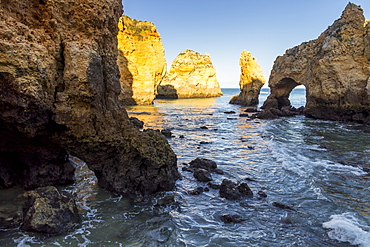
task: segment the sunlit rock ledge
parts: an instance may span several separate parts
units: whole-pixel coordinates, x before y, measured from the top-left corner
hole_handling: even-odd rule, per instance
[[[210,55],[207,53],[203,55],[197,52],[190,50],[185,50],[178,55],[173,62],[169,72],[166,75],[158,87],[158,98],[193,98],[214,97],[218,97],[222,95],[221,89],[216,76],[216,71],[212,63]]]
[[[299,85],[304,85],[306,89],[306,104],[304,112],[305,116],[321,119],[351,121],[370,124],[370,27],[369,22],[365,22],[363,11],[359,6],[349,3],[338,20],[334,23],[316,39],[302,44],[286,51],[284,55],[276,58],[269,80],[269,86],[272,92],[264,103],[263,108],[267,111],[273,108],[281,109],[290,105],[289,96],[292,89]]]

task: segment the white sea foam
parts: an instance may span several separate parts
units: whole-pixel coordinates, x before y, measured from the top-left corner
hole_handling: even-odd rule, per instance
[[[338,215],[333,215],[330,217],[330,221],[323,223],[323,228],[330,229],[328,232],[328,236],[332,239],[337,240],[343,242],[347,242],[353,245],[357,245],[361,247],[370,247],[370,237],[369,226],[360,223],[358,219],[356,218],[354,214],[350,213],[345,213]]]

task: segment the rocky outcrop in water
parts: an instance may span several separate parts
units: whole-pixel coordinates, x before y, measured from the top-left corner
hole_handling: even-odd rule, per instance
[[[64,233],[71,230],[79,224],[79,219],[77,207],[73,199],[59,193],[59,191],[53,185],[48,187],[43,187],[27,193],[27,200],[24,205],[23,212],[23,221],[21,227],[22,230],[42,233],[49,235],[55,235]]]
[[[95,172],[101,187],[123,195],[148,194],[163,190],[173,190],[178,174],[175,155],[164,137],[156,131],[141,132],[131,124],[126,112],[119,103],[118,97],[120,93],[119,72],[117,64],[117,22],[122,13],[121,1],[115,0],[69,0],[39,1],[33,0],[11,1],[6,0],[1,2],[0,17],[0,178],[0,188],[19,186],[30,188],[51,185],[67,184],[73,182],[73,167],[66,158],[67,154],[71,154],[85,161],[91,170]]]
[[[306,104],[304,112],[306,116],[320,119],[354,121],[370,124],[370,24],[365,22],[363,11],[359,6],[349,3],[343,12],[341,18],[337,20],[315,40],[307,42],[286,51],[284,55],[277,58],[272,69],[268,85],[271,89],[271,94],[264,103],[263,108],[267,110],[274,108],[280,109],[286,106],[290,106],[289,95],[292,89],[299,85],[304,85],[306,89]]]
[[[149,22],[135,20],[127,16],[121,16],[118,26],[119,28],[118,37],[118,63],[121,75],[120,80],[122,89],[119,98],[125,105],[145,105],[152,104],[156,96],[158,86],[166,72],[166,60],[164,54],[164,48],[159,34],[154,24]]]
[[[222,95],[221,89],[216,77],[216,71],[212,63],[210,55],[208,54],[201,55],[200,53],[189,50],[185,50],[178,55],[173,62],[169,74],[168,72],[158,87],[158,98],[191,98],[214,97],[218,97]]]
[[[239,95],[235,95],[230,101],[230,104],[247,105],[254,105],[258,104],[259,100],[259,94],[262,87],[266,81],[262,70],[254,57],[252,57],[251,53],[245,50],[241,54],[240,62],[241,70],[240,82],[239,83],[241,91]]]

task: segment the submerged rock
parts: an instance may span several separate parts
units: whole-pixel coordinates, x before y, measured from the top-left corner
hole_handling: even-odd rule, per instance
[[[236,200],[240,199],[242,195],[237,187],[237,184],[228,179],[224,179],[221,184],[219,193],[220,197],[227,198],[225,199],[232,200]]]
[[[70,231],[79,224],[79,220],[78,211],[74,200],[64,195],[61,195],[55,187],[50,186],[36,189],[36,190],[28,192],[28,198],[23,209],[23,222],[21,226],[22,230],[42,233],[48,235],[52,235],[61,234]]]
[[[240,214],[234,213],[226,213],[228,214],[224,214],[221,216],[221,220],[225,223],[240,223],[245,220]]]
[[[120,71],[121,92],[118,98],[126,105],[147,105],[152,104],[157,94],[157,88],[166,73],[167,68],[164,49],[160,35],[153,23],[144,21],[139,21],[124,15],[120,18],[118,26],[119,28],[118,37],[118,64]]]
[[[66,159],[67,153],[84,160],[97,177],[100,186],[108,190],[123,195],[150,194],[160,191],[173,189],[178,176],[176,156],[166,140],[160,133],[152,131],[141,132],[132,125],[125,110],[118,99],[121,90],[117,60],[117,45],[118,19],[122,13],[122,2],[118,0],[103,0],[99,1],[87,0],[56,0],[44,1],[2,1],[0,11],[0,151],[0,188],[20,186],[32,189],[41,186],[73,183],[74,168]]]
[[[195,170],[193,175],[198,181],[203,182],[208,182],[213,180],[211,175],[208,170],[202,169],[198,169],[200,168],[196,169]]]
[[[280,110],[284,107],[290,106],[289,95],[293,88],[303,84],[306,88],[306,105],[304,111],[305,116],[319,119],[353,121],[370,124],[370,27],[370,23],[366,22],[361,7],[349,2],[341,16],[316,39],[287,50],[283,56],[278,56],[274,63],[269,80],[269,86],[272,92],[262,106],[267,111],[273,108]]]
[[[178,55],[173,62],[170,70],[163,79],[158,88],[158,98],[193,98],[214,97],[218,97],[222,95],[221,89],[216,77],[216,71],[213,65],[209,54],[202,55],[191,50],[185,50]]]
[[[202,158],[196,158],[196,159],[190,162],[189,164],[191,168],[196,169],[194,168],[199,168],[204,169],[211,172],[212,171],[214,171],[217,167],[217,166],[216,162],[213,161],[208,159]]]
[[[234,95],[230,101],[230,104],[246,105],[257,105],[259,96],[260,90],[266,81],[262,70],[254,57],[252,57],[251,53],[245,50],[241,54],[240,62],[241,70],[240,82],[239,83],[241,91],[239,95]]]

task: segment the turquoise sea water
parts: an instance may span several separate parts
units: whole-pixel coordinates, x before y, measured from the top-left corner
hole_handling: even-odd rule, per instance
[[[239,116],[246,108],[228,104],[230,97],[238,93],[239,89],[223,89],[224,95],[218,98],[165,100],[157,100],[153,106],[136,106],[128,108],[129,115],[145,121],[145,128],[170,129],[174,136],[168,140],[177,155],[182,179],[178,181],[176,190],[148,200],[132,201],[109,193],[98,188],[93,174],[76,160],[79,170],[79,179],[75,185],[60,189],[75,195],[81,209],[82,225],[73,232],[62,236],[48,238],[15,230],[0,230],[0,246],[364,246],[370,246],[370,126],[355,124],[310,119],[302,116],[272,120],[251,120]],[[219,184],[225,178],[238,182],[246,181],[254,193],[254,198],[237,201],[230,201],[219,197],[217,190],[212,189],[199,195],[190,195],[188,191],[207,184],[195,181],[191,173],[182,171],[182,165],[198,157],[215,160],[225,175],[212,174],[214,181]],[[294,89],[290,97],[293,106],[298,107],[305,104],[305,89]],[[246,220],[241,223],[225,224],[219,218],[224,213],[239,213]],[[174,196],[175,203],[160,206],[158,201]],[[279,202],[290,206],[294,210],[275,208],[272,202]],[[269,94],[268,89],[263,89],[260,96],[260,106]],[[256,194],[260,189],[268,195],[262,199]],[[205,125],[209,129],[200,129]],[[225,114],[232,111],[236,114]]]

